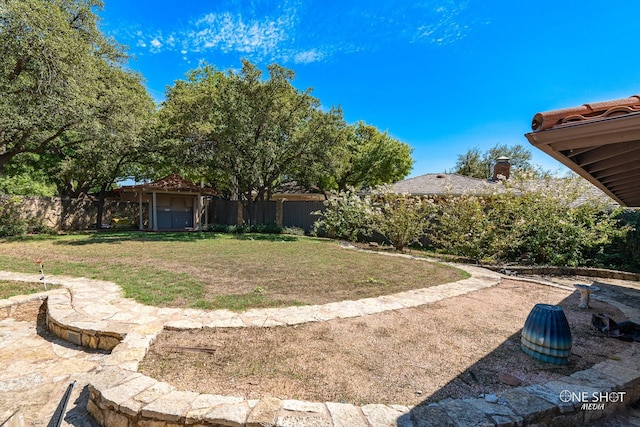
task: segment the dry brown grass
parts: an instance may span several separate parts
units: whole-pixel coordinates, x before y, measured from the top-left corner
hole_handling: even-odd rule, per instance
[[[335,241],[293,236],[267,235],[245,235],[241,237],[203,233],[96,233],[33,239],[5,241],[0,245],[0,269],[37,273],[37,267],[32,261],[37,258],[43,259],[46,274],[81,276],[113,281],[123,287],[127,296],[149,305],[181,307],[244,309],[302,304],[321,304],[336,301],[373,297],[455,281],[466,277],[463,271],[445,265],[424,261],[346,250]]]
[[[591,312],[604,312],[619,320],[622,314],[611,306],[595,301],[591,310],[577,310],[577,296],[560,289],[528,283],[508,280],[497,286],[417,308],[400,310],[352,319],[307,324],[296,327],[230,329],[166,332],[157,339],[141,366],[142,372],[175,385],[184,390],[257,398],[267,395],[283,398],[313,401],[340,401],[358,404],[375,403],[416,404],[420,402],[499,392],[510,387],[497,379],[501,373],[509,373],[521,379],[523,385],[544,382],[588,367],[623,349],[626,344],[614,339],[606,338],[590,326]],[[569,365],[563,367],[539,362],[519,350],[520,330],[535,303],[561,304],[572,327],[573,347]],[[208,353],[176,348],[181,346],[215,349]]]

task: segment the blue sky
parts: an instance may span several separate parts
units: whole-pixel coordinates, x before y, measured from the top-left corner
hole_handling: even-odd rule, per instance
[[[240,67],[240,58],[246,58],[262,67],[274,62],[296,71],[294,83],[299,89],[314,88],[313,93],[325,107],[340,105],[349,124],[361,120],[412,146],[415,163],[410,176],[449,170],[455,166],[456,156],[476,146],[484,151],[497,143],[530,146],[536,163],[556,171],[560,165],[530,145],[522,134],[530,131],[531,120],[536,112],[575,106],[594,101],[622,98],[640,93],[640,58],[636,42],[640,2],[523,0],[513,1],[472,0],[464,1],[384,1],[378,0],[268,1],[210,0],[206,1],[144,0],[104,0],[101,29],[128,47],[133,58],[127,65],[144,76],[150,95],[161,102],[165,89],[204,60],[222,70]]]

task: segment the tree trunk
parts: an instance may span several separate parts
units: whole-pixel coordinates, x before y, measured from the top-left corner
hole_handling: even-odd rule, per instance
[[[104,207],[105,196],[107,185],[103,184],[100,189],[98,197],[97,213],[96,222],[96,230],[102,229],[102,223],[103,219]]]

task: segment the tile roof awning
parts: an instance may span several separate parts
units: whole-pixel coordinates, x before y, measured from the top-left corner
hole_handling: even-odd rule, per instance
[[[525,134],[531,144],[548,154],[599,188],[621,205],[631,207],[640,207],[640,130],[640,96],[634,96],[624,99],[587,104],[577,107],[539,113],[534,116],[532,124],[533,132]]]

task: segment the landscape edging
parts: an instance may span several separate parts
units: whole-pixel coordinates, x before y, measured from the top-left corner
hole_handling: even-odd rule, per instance
[[[448,399],[432,404],[413,407],[374,404],[358,407],[353,405],[328,402],[323,403],[276,399],[269,396],[259,400],[246,400],[239,397],[214,395],[180,391],[169,385],[136,372],[152,341],[162,330],[161,325],[139,326],[124,331],[98,330],[93,319],[85,318],[73,309],[69,293],[56,292],[46,297],[48,324],[56,325],[67,332],[56,335],[68,340],[69,332],[79,330],[89,336],[115,337],[119,342],[104,359],[101,367],[90,383],[88,410],[102,426],[122,426],[151,425],[158,427],[191,424],[198,426],[236,426],[285,425],[302,420],[326,425],[375,426],[389,425],[414,426],[425,422],[424,416],[437,417],[448,422],[458,422],[471,414],[480,415],[496,426],[508,421],[520,425],[570,425],[602,418],[640,398],[640,347],[634,343],[616,359],[611,359],[557,381],[552,381],[544,385],[518,387],[502,394],[500,402],[492,403],[482,398]],[[595,392],[624,391],[629,399],[606,406],[602,411],[583,411],[579,404],[560,402],[559,389],[580,392],[586,388]],[[600,387],[589,387],[585,382],[596,381]],[[88,328],[90,322],[94,322],[93,327]]]

